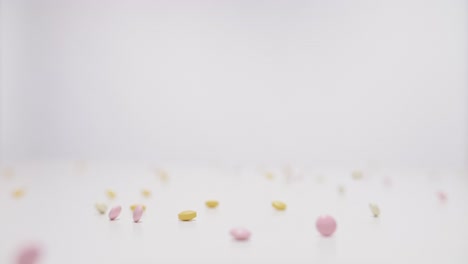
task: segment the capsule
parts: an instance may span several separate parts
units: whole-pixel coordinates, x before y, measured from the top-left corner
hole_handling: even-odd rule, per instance
[[[107,211],[107,205],[103,203],[96,203],[95,206],[96,210],[101,214],[105,214]]]
[[[116,219],[117,219],[121,212],[121,206],[117,206],[113,207],[109,212],[109,216],[108,214],[110,220],[112,221]]]
[[[369,205],[370,210],[374,217],[379,217],[380,213],[380,209],[379,209],[378,205],[372,203],[370,204]]]
[[[145,210],[146,212],[146,206],[143,204],[132,204],[130,207],[130,209],[132,212],[136,210],[135,209],[139,206],[141,206],[144,212]]]
[[[275,209],[282,211],[285,210],[287,206],[286,205],[284,202],[278,201],[274,201],[273,200],[272,205]]]
[[[190,221],[196,217],[197,215],[198,214],[194,211],[189,210],[181,212],[178,214],[178,218],[182,221]]]
[[[209,200],[205,202],[205,203],[208,208],[216,208],[219,204],[219,202],[215,200]]]

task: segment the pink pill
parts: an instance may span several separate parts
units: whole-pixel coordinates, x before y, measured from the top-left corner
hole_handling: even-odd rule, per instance
[[[244,241],[249,239],[251,235],[251,232],[248,230],[244,228],[234,228],[230,230],[230,234],[234,237],[234,239],[241,241]]]
[[[445,202],[447,199],[447,194],[445,192],[441,191],[440,190],[437,194],[438,197],[440,201]]]
[[[109,213],[109,219],[112,220],[118,219],[116,218],[120,215],[121,211],[121,208],[122,210],[121,206],[116,206],[112,208]]]
[[[135,223],[139,222],[142,216],[144,211],[142,206],[139,205],[134,209],[133,214],[133,219]]]
[[[319,232],[324,236],[330,236],[335,232],[337,225],[335,220],[332,216],[326,215],[322,215],[324,216],[320,216],[316,221],[316,227]]]
[[[17,264],[33,264],[37,263],[40,257],[41,253],[41,248],[37,245],[32,244],[21,248],[17,256],[16,263]]]

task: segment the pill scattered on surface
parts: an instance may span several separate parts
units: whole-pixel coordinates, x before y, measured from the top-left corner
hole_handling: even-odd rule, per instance
[[[149,198],[151,195],[151,191],[147,189],[143,189],[141,192],[142,196],[146,198]]]
[[[33,244],[22,247],[17,254],[16,259],[16,264],[35,264],[39,261],[41,254],[42,251],[40,246],[36,244]]]
[[[104,214],[107,212],[107,208],[108,209],[106,204],[102,203],[97,203],[96,202],[95,207],[100,214]]]
[[[206,206],[209,208],[216,208],[219,204],[220,203],[216,200],[209,200],[205,202]]]
[[[143,214],[144,210],[142,206],[138,205],[138,207],[137,205],[134,211],[133,209],[133,221],[136,223],[138,223],[140,220]]]
[[[441,191],[439,191],[438,193],[437,191],[437,195],[438,199],[442,202],[445,202],[447,199],[447,194],[445,192]]]
[[[335,220],[332,216],[328,215],[321,215],[316,221],[316,227],[319,233],[323,235],[324,236],[330,236],[335,232],[337,225]]]
[[[368,205],[370,206],[369,207],[374,217],[379,217],[380,213],[380,207],[379,209],[378,205],[372,203]]]
[[[181,212],[178,214],[178,218],[182,221],[190,221],[196,217],[197,215],[198,214],[194,211],[189,210]]]
[[[112,189],[111,191],[110,189],[106,191],[106,194],[109,199],[114,199],[116,198],[116,194]]]
[[[169,175],[167,171],[162,169],[158,169],[157,172],[157,174],[162,182],[167,182],[169,179]]]
[[[268,180],[273,180],[274,178],[274,174],[271,172],[267,172],[266,171],[265,176]]]
[[[363,178],[364,176],[363,172],[358,170],[354,171],[352,173],[352,178],[355,180],[359,180]]]
[[[251,235],[251,232],[248,230],[244,228],[238,227],[234,228],[233,227],[230,231],[231,236],[235,239],[239,241],[244,241],[249,239]]]
[[[274,201],[273,200],[272,205],[275,209],[282,211],[285,210],[287,206],[286,205],[284,202],[278,201]]]
[[[22,198],[25,194],[25,190],[20,188],[15,190],[12,193],[13,198],[17,199]]]
[[[345,192],[346,190],[344,185],[338,185],[338,190],[339,194],[345,194]]]
[[[121,212],[121,206],[117,206],[113,207],[109,212],[109,216],[108,214],[110,220],[114,220],[118,218]]]
[[[130,210],[133,212],[137,207],[137,206],[141,206],[144,212],[145,210],[146,212],[146,206],[142,204],[133,204],[130,206]]]

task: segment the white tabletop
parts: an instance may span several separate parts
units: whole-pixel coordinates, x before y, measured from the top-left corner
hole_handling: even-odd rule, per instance
[[[31,240],[43,245],[44,253],[41,264],[123,263],[267,263],[412,263],[468,263],[468,177],[458,172],[443,173],[374,171],[365,173],[363,180],[353,180],[348,170],[295,171],[293,178],[288,178],[278,170],[272,169],[275,177],[269,181],[259,169],[244,168],[177,166],[165,166],[170,178],[164,184],[154,171],[155,167],[139,164],[89,164],[79,169],[71,163],[33,163],[14,166],[14,175],[0,177],[0,206],[2,213],[0,220],[0,263],[9,263],[20,245]],[[315,219],[322,214],[333,214],[338,224],[337,232],[330,238],[320,236],[315,227]],[[110,205],[122,205],[123,209],[119,220],[110,222],[106,215],[99,215],[94,206],[97,201]],[[238,225],[252,230],[252,238],[246,242],[236,242],[229,236],[229,229]],[[148,206],[141,223],[133,223],[129,205],[141,202]],[[178,221],[177,214],[183,210],[194,210],[198,212],[196,220],[189,222]],[[273,199],[287,202],[287,210],[280,213],[270,206]],[[373,218],[368,206],[370,202],[378,204],[381,210],[381,217]],[[25,196],[20,199],[12,199],[11,192],[16,188],[24,188]],[[220,204],[216,209],[207,209],[203,203],[209,199],[219,200]],[[108,188],[118,193],[116,200],[109,200],[104,194]],[[435,193],[440,190],[446,192],[449,198],[445,203],[440,201]],[[146,199],[140,194],[143,188],[152,190],[152,197]],[[338,183],[345,186],[345,194],[338,193]],[[389,177],[393,183],[389,186],[383,183],[385,177]]]

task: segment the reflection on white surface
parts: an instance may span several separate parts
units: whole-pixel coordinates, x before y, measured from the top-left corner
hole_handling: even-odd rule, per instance
[[[283,263],[287,262],[302,263],[324,262],[329,263],[466,263],[468,259],[466,248],[468,209],[468,175],[446,171],[440,173],[443,177],[430,178],[427,172],[383,171],[365,174],[364,179],[357,181],[352,179],[350,171],[320,170],[325,180],[321,184],[315,181],[316,170],[303,170],[304,176],[301,182],[286,183],[284,175],[280,174],[273,180],[269,180],[254,168],[244,167],[241,174],[234,174],[229,169],[217,168],[166,167],[171,180],[164,184],[147,165],[141,164],[111,164],[89,163],[84,172],[78,174],[70,163],[15,165],[15,176],[11,178],[0,177],[0,206],[7,214],[0,219],[1,244],[0,263],[8,263],[17,246],[25,241],[41,241],[46,251],[43,263],[53,264],[66,263],[177,263]],[[322,214],[332,214],[338,222],[338,229],[331,238],[321,237],[315,228],[315,219]],[[99,215],[94,207],[95,201],[104,201],[110,206],[119,204],[124,208],[118,221],[109,221],[106,215]],[[252,239],[245,243],[232,240],[228,230],[236,226],[243,226],[252,231]],[[129,206],[134,203],[145,203],[147,208],[141,223],[134,224]],[[178,212],[189,209],[197,211],[198,215],[194,222],[180,222],[177,217]],[[18,200],[10,198],[10,191],[20,185],[25,187],[26,195]],[[271,205],[271,201],[280,199],[289,206],[284,212],[277,212]],[[368,207],[370,201],[378,203],[382,213],[379,218],[374,218]],[[208,199],[220,200],[219,209],[207,209],[204,203]],[[105,190],[111,187],[118,193],[116,200],[107,200]],[[445,204],[437,198],[437,190],[444,190],[448,196]],[[142,198],[140,191],[143,187],[152,190],[152,198]],[[338,183],[346,186],[346,194],[342,195],[337,190]],[[393,185],[387,186],[381,182],[386,177],[391,177]]]

